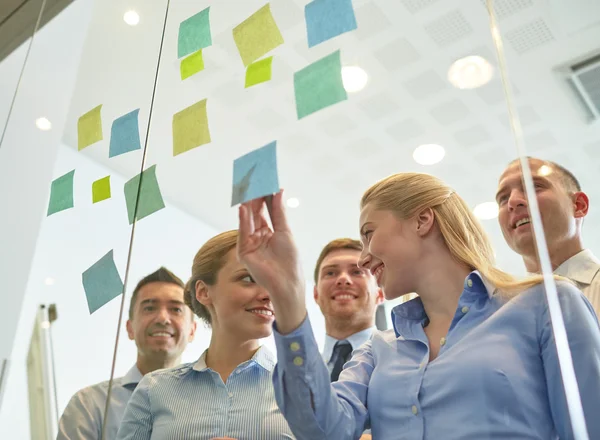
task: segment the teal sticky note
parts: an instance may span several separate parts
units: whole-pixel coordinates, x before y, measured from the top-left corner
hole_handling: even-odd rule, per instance
[[[322,109],[347,99],[347,93],[343,85],[340,51],[339,50],[313,63],[294,74],[294,84],[297,115],[299,120],[300,119]]]
[[[122,294],[124,286],[114,261],[113,254],[113,250],[111,250],[82,274],[82,280],[90,314],[92,314],[116,297]]]
[[[232,206],[261,197],[274,194],[280,190],[277,170],[276,147],[275,141],[267,145],[251,152],[235,160],[233,166],[233,173]]]
[[[55,213],[68,209],[73,208],[74,204],[73,189],[74,174],[76,170],[73,170],[54,180],[51,185],[51,190],[49,203],[47,213],[47,217]]]
[[[352,4],[352,0],[315,0],[305,6],[305,19],[306,23],[308,44],[309,48],[342,34],[353,30],[357,28],[357,24],[354,11]]]
[[[191,17],[180,23],[178,37],[178,58],[184,57],[212,45],[212,40],[210,28],[210,22],[209,17],[210,7],[207,8]]]
[[[133,224],[134,215],[138,221],[164,208],[165,206],[157,179],[156,174],[156,166],[155,164],[138,175],[126,182],[124,188],[129,224]],[[141,185],[139,200],[136,214],[136,203],[138,195],[138,189]]]
[[[113,122],[111,130],[111,136],[109,150],[109,158],[111,158],[128,152],[141,149],[141,143],[140,138],[138,117],[140,108],[133,111],[118,118]]]

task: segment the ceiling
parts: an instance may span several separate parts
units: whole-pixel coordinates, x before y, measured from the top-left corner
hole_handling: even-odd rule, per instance
[[[370,184],[394,172],[419,171],[437,175],[453,186],[471,206],[493,200],[499,174],[516,155],[498,70],[490,83],[476,90],[455,90],[445,78],[451,62],[466,55],[480,55],[497,65],[483,0],[353,0],[359,28],[308,50],[303,11],[306,0],[272,0],[272,10],[286,43],[273,51],[273,81],[244,90],[244,69],[230,30],[263,5],[266,0],[171,1],[156,87],[153,94],[166,2],[103,0],[97,3],[82,57],[63,142],[76,148],[78,116],[103,103],[104,140],[80,152],[131,178],[140,171],[142,151],[108,159],[110,125],[113,119],[139,107],[143,143],[153,104],[145,167],[157,164],[157,175],[168,206],[177,206],[220,230],[236,227],[236,210],[230,207],[233,159],[277,139],[280,182],[288,197],[298,197],[301,206],[288,211],[308,275],[323,244],[340,236],[357,236],[359,196]],[[593,204],[584,237],[587,245],[600,253],[600,230],[588,227],[600,221],[598,174],[600,170],[600,126],[593,122],[566,81],[565,67],[600,52],[600,2],[589,0],[496,0],[496,8],[528,154],[560,162],[579,177]],[[349,95],[348,100],[298,121],[294,109],[293,72],[340,48],[344,65],[359,65],[370,75],[366,89]],[[185,81],[180,81],[176,48],[178,23],[210,5],[213,45],[204,50],[205,70]],[[172,157],[172,114],[207,97],[212,143],[178,156]],[[495,219],[483,222],[494,243],[501,267],[522,274],[522,262],[504,243]],[[446,148],[445,160],[433,166],[420,166],[411,159],[414,148],[423,143],[438,143]],[[138,11],[142,20],[137,27],[126,26],[121,17],[128,8]],[[90,182],[102,176],[90,176]]]
[[[4,59],[25,41],[30,38],[34,30],[43,4],[43,0],[3,0],[0,3],[0,62]],[[70,4],[74,0],[46,0],[43,13],[40,22],[40,29]]]

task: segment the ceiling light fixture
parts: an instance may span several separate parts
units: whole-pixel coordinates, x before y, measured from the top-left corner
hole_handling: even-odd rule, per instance
[[[140,19],[140,17],[138,13],[134,11],[129,11],[124,14],[123,18],[125,22],[126,23],[131,26],[135,26],[139,23]]]
[[[342,68],[342,75],[343,85],[346,91],[350,93],[354,93],[362,90],[366,85],[368,81],[368,76],[366,72],[361,68],[357,66],[346,66]]]
[[[287,201],[287,206],[291,208],[296,208],[298,207],[300,203],[298,199],[296,198],[289,198]]]
[[[456,61],[452,64],[448,72],[448,81],[454,86],[459,89],[472,89],[480,87],[486,84],[492,79],[494,70],[493,66],[485,59],[479,56],[467,56]]]
[[[475,216],[482,220],[488,220],[492,219],[497,218],[499,209],[497,202],[485,202],[480,204],[479,204],[474,208],[473,212]]]
[[[43,131],[47,131],[51,129],[52,125],[50,121],[46,118],[42,117],[37,119],[35,123],[36,123],[37,128]]]
[[[48,277],[45,280],[45,284],[48,286],[54,285],[55,281],[54,278]]]
[[[425,165],[431,165],[435,164],[439,162],[444,158],[445,154],[445,150],[442,146],[435,144],[426,144],[417,147],[413,153],[413,158],[418,164]]]

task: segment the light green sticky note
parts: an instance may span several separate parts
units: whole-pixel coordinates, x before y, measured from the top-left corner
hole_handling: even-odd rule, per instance
[[[270,4],[266,5],[233,29],[233,36],[244,65],[247,66],[263,56],[280,45],[284,43],[283,37],[271,13]]]
[[[203,70],[204,70],[204,64],[202,50],[200,50],[182,60],[180,67],[181,80],[184,80],[189,77]]]
[[[322,109],[347,99],[347,93],[343,85],[340,51],[339,50],[313,63],[294,74],[294,84],[296,103],[298,120]]]
[[[54,180],[51,185],[51,191],[47,214],[49,216],[55,213],[74,207],[73,194],[73,188],[74,174],[75,170],[73,170]]]
[[[78,149],[79,151],[103,139],[101,113],[102,104],[93,109],[81,116],[78,121]]]
[[[272,76],[272,61],[273,57],[272,56],[256,62],[248,66],[246,71],[245,88],[251,87],[251,86],[265,82],[270,80]]]
[[[178,58],[182,58],[199,50],[208,47],[212,45],[212,40],[210,28],[210,22],[209,18],[210,6],[202,11],[187,19],[180,24],[178,36]]]
[[[155,164],[127,182],[124,187],[129,224],[133,224],[134,215],[138,221],[164,208],[165,206],[157,179],[156,174],[156,166]],[[138,190],[141,181],[141,187],[139,197],[139,203],[136,210],[136,202],[138,199]]]
[[[208,122],[207,109],[207,100],[205,99],[177,113],[173,117],[173,155],[176,156],[200,146],[211,142]]]
[[[92,195],[93,203],[95,203],[111,198],[111,193],[110,176],[107,176],[92,183]]]

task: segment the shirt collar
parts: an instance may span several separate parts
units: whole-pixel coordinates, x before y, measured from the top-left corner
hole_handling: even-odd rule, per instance
[[[122,379],[121,385],[125,387],[129,387],[133,386],[134,388],[142,380],[143,376],[135,364],[127,373]]]
[[[376,329],[376,327],[374,326],[361,331],[354,334],[343,340],[349,341],[353,351],[369,340]],[[326,335],[324,348],[323,353],[323,357],[326,362],[329,362],[333,353],[334,345],[340,341],[328,335]]]
[[[276,362],[275,357],[266,346],[261,346],[250,360],[244,362],[237,366],[238,369],[243,370],[252,366],[257,365],[270,372],[273,372]],[[205,350],[192,369],[199,372],[202,372],[211,369],[206,364],[206,358],[207,350]]]
[[[582,284],[590,284],[600,269],[600,261],[592,253],[589,249],[586,249],[581,251],[564,262],[555,270],[555,274],[565,277]]]
[[[427,317],[420,296],[392,308],[392,321],[396,337],[405,336],[411,336],[415,325],[422,327]],[[484,297],[488,299],[492,297],[497,289],[476,270],[470,273],[465,279],[463,292],[460,297],[459,304],[463,304],[472,303],[479,299]]]

